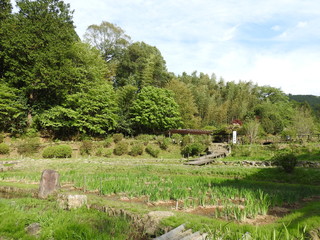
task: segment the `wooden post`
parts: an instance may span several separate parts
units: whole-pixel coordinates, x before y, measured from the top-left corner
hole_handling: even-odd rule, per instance
[[[83,192],[86,192],[86,176],[84,176],[84,183],[83,188]]]

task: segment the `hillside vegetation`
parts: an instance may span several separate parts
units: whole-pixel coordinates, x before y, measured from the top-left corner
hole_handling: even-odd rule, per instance
[[[114,133],[122,133],[126,135],[135,135],[143,133],[158,133],[175,128],[198,128],[228,130],[229,125],[236,122],[245,125],[248,133],[257,128],[257,135],[306,135],[319,132],[319,119],[315,113],[316,109],[311,109],[309,105],[289,101],[289,97],[279,89],[268,86],[259,86],[247,81],[225,82],[223,78],[217,79],[215,75],[210,76],[196,71],[190,74],[184,73],[176,75],[167,70],[165,60],[158,49],[143,42],[134,42],[120,27],[105,21],[98,25],[89,26],[82,42],[76,33],[70,6],[62,1],[47,0],[29,1],[25,0],[17,1],[17,12],[13,13],[11,2],[6,0],[1,2],[0,50],[0,131],[7,132],[13,135],[20,135],[29,132],[39,132],[43,135],[63,139],[77,139],[87,137],[99,137]]]

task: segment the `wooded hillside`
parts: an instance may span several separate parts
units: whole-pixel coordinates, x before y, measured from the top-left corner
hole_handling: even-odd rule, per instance
[[[215,75],[194,72],[190,74],[184,73],[176,75],[168,71],[165,60],[158,49],[143,42],[133,42],[123,29],[109,22],[89,26],[82,42],[77,34],[72,19],[72,11],[69,5],[60,0],[17,1],[18,12],[13,14],[10,0],[5,0],[1,2],[0,15],[0,130],[13,134],[22,134],[30,130],[60,138],[70,138],[78,136],[105,136],[110,133],[120,132],[125,134],[158,133],[174,128],[229,129],[234,121],[243,123],[243,131],[250,131],[253,127],[259,129],[259,134],[308,134],[319,131],[319,119],[317,113],[320,109],[315,106],[319,97],[309,97],[312,108],[307,104],[298,104],[289,100],[294,96],[288,96],[279,89],[268,86],[259,86],[250,82],[225,82],[223,78],[217,79]]]

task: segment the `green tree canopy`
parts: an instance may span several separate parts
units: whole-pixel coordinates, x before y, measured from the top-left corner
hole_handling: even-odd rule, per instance
[[[194,97],[192,93],[190,88],[183,82],[176,79],[173,79],[166,85],[166,89],[171,90],[174,94],[174,98],[179,107],[179,110],[181,114],[184,129],[185,128],[198,128],[200,124],[200,119],[198,116],[198,111],[197,106],[195,103]]]
[[[106,134],[116,128],[118,120],[118,114],[117,116],[118,108],[114,90],[110,84],[103,84],[91,88],[86,92],[79,92],[68,96],[65,102],[62,106],[56,106],[51,109],[46,111],[37,118],[36,121],[37,126],[42,129],[46,129],[52,132],[57,136],[62,137],[66,137],[81,133],[93,136]]]
[[[294,111],[293,110],[292,104],[289,100],[288,96],[287,96],[279,89],[268,86],[258,87],[258,96],[259,102],[255,105],[254,110],[255,115],[260,118],[261,125],[265,132],[269,134],[277,134],[282,132],[291,122]]]
[[[11,16],[12,4],[11,6],[10,0],[1,0],[0,3],[0,78],[1,80],[4,76],[5,70],[4,59],[5,55],[4,51],[5,39],[5,28],[6,30],[9,24],[9,21],[8,21]]]
[[[84,36],[84,41],[97,48],[101,53],[104,59],[108,62],[112,60],[116,60],[120,59],[120,58],[123,53],[124,49],[128,47],[130,43],[131,39],[128,35],[126,35],[123,29],[114,24],[104,21],[99,25],[91,25],[88,27]]]
[[[133,102],[133,106],[131,108],[131,121],[133,122],[135,129],[141,132],[151,132],[164,131],[169,129],[176,128],[180,127],[182,123],[181,118],[179,111],[179,107],[175,101],[173,97],[173,93],[168,90],[150,86],[142,89],[140,93],[137,95],[137,99]]]
[[[8,86],[4,83],[0,83],[0,120],[1,118],[0,125],[0,131],[3,131],[13,133],[22,133],[26,126],[26,117],[27,113],[26,108],[27,110],[26,100],[21,93],[17,90]]]
[[[126,86],[119,88],[116,90],[117,98],[119,109],[119,123],[117,127],[117,131],[118,131],[130,134],[132,133],[132,123],[130,117],[130,109],[132,105],[136,98],[138,91],[137,87],[135,87],[131,85],[126,85]]]
[[[28,100],[29,110],[29,114],[34,109],[49,105],[54,101],[60,98],[61,92],[75,80],[69,73],[64,71],[69,64],[70,59],[68,57],[70,49],[78,38],[73,26],[72,17],[72,13],[69,9],[69,5],[57,0],[40,0],[36,1],[24,0],[18,0],[17,5],[19,12],[13,15],[10,24],[6,24],[3,33],[2,45],[4,57],[3,66],[5,70],[3,74],[3,79],[11,86],[23,91]]]
[[[164,87],[169,79],[169,75],[166,68],[166,64],[159,50],[155,47],[153,47],[143,42],[135,42],[128,47],[125,51],[123,56],[117,68],[117,72],[115,80],[115,87],[119,87],[124,86],[130,84],[137,87],[141,89],[146,86]]]

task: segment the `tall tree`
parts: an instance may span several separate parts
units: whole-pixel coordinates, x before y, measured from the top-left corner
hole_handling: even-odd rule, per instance
[[[104,59],[108,62],[112,60],[118,60],[123,53],[124,49],[128,47],[132,39],[125,33],[123,29],[114,24],[104,21],[99,25],[91,25],[88,27],[84,36],[84,41],[97,48],[102,54]]]
[[[4,60],[5,55],[4,54],[4,47],[5,33],[8,26],[10,24],[9,21],[8,21],[11,16],[12,4],[11,6],[10,0],[1,0],[0,3],[0,78],[1,80],[4,76],[5,71]]]
[[[6,71],[3,75],[6,82],[11,86],[22,90],[27,97],[29,109],[29,122],[31,122],[32,116],[32,112],[45,107],[60,99],[61,91],[65,91],[66,87],[75,80],[70,74],[65,66],[69,65],[70,60],[68,56],[71,47],[78,38],[74,29],[72,18],[72,11],[69,10],[70,6],[62,1],[56,0],[40,0],[36,1],[26,0],[18,0],[17,5],[20,11],[14,15],[14,20],[5,30],[3,43],[4,61],[4,67]]]
[[[244,125],[244,129],[245,133],[248,138],[250,142],[250,144],[254,143],[258,135],[259,131],[260,124],[258,120],[256,119],[254,120],[250,120],[246,121]]]
[[[185,83],[176,79],[173,79],[166,85],[166,89],[171,90],[174,94],[174,98],[176,102],[179,106],[179,110],[181,114],[181,117],[183,122],[183,126],[186,128],[198,128],[200,124],[200,118],[198,115],[198,111],[197,106],[195,103],[194,97],[190,89]]]
[[[131,119],[137,131],[142,132],[155,132],[164,131],[173,128],[178,128],[182,124],[178,106],[173,97],[173,93],[168,90],[149,86],[142,89],[138,95],[131,108]]]
[[[285,127],[289,126],[294,113],[293,109],[292,104],[289,100],[288,96],[287,96],[279,89],[268,86],[257,87],[258,98],[259,102],[255,105],[254,110],[255,115],[259,117],[262,127],[266,133],[271,134],[277,134],[282,132]]]
[[[12,6],[10,0],[1,0],[0,3],[0,21],[1,19],[0,23],[3,20],[7,19],[11,13],[12,9]]]
[[[297,135],[309,135],[313,133],[315,129],[315,123],[314,119],[312,115],[312,110],[309,104],[307,103],[302,104],[297,108],[293,117],[293,128],[295,131]]]
[[[138,91],[137,87],[135,87],[131,85],[127,85],[125,86],[117,89],[117,91],[116,91],[119,109],[118,116],[119,114],[119,122],[117,126],[117,131],[124,132],[128,134],[132,134],[132,123],[130,117],[130,109],[132,105],[136,98]]]
[[[60,106],[56,106],[46,111],[37,118],[36,119],[36,123],[39,128],[50,130],[55,135],[59,137],[69,137],[76,134],[81,133],[94,136],[99,135],[103,135],[115,129],[118,121],[118,108],[114,91],[111,85],[107,83],[97,85],[85,91],[82,91],[68,96],[65,102]]]
[[[5,84],[0,82],[0,131],[8,132],[13,133],[22,133],[26,126],[26,108],[27,110],[26,100],[23,96],[19,90],[10,87]]]
[[[141,89],[146,86],[164,87],[169,80],[169,75],[166,68],[166,64],[159,50],[155,47],[153,47],[143,42],[135,42],[128,47],[125,51],[123,56],[117,68],[117,72],[115,82],[115,87],[119,87],[124,86],[130,84],[137,87]]]

